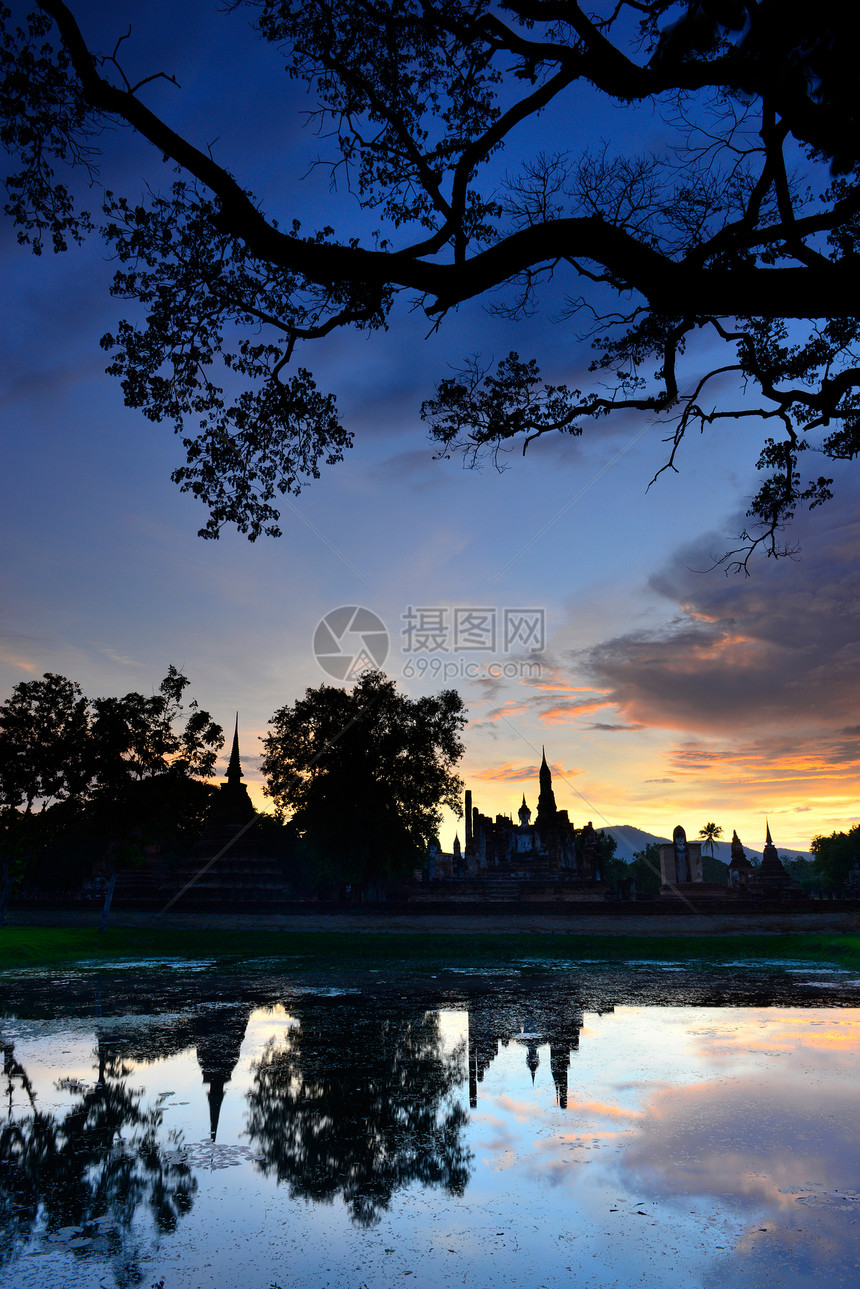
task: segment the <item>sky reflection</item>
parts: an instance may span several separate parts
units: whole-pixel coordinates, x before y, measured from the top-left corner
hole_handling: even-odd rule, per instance
[[[860,1104],[855,1084],[860,1008],[692,1006],[680,980],[674,1006],[610,1002],[618,979],[585,997],[562,971],[545,981],[504,979],[463,982],[454,972],[419,989],[314,993],[277,980],[252,995],[214,998],[198,978],[181,1005],[138,1016],[125,998],[115,1016],[104,993],[96,1015],[51,1019],[0,1019],[5,1057],[0,1174],[0,1283],[21,1286],[154,1284],[162,1278],[169,1289],[293,1287],[371,1289],[413,1277],[424,1285],[594,1286],[725,1289],[853,1283],[858,1256]],[[59,1150],[72,1138],[89,1152],[53,1172],[32,1166],[39,1139]],[[123,1175],[137,1179],[135,1194],[120,1193]]]

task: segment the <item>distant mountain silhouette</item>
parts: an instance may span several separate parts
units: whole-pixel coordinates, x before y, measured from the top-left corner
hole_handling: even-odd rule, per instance
[[[632,825],[613,825],[604,827],[604,831],[610,833],[617,842],[616,857],[628,863],[632,861],[634,852],[643,850],[648,843],[668,843],[672,838],[650,834]],[[729,835],[727,840],[715,841],[714,856],[728,865],[731,858],[731,829],[727,828]],[[782,858],[793,858],[797,856],[805,858],[812,858],[811,852],[791,847],[780,846],[777,841],[777,848]],[[754,849],[747,844],[746,837],[741,838],[747,858],[761,861],[762,851]],[[687,836],[691,840],[698,840],[697,831],[690,829]],[[706,853],[710,855],[710,847]]]

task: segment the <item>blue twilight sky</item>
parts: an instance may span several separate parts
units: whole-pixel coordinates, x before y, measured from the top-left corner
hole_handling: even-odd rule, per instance
[[[108,295],[113,268],[98,240],[60,258],[32,256],[2,227],[0,390],[3,561],[0,570],[0,693],[49,669],[76,678],[90,695],[153,689],[171,661],[191,676],[193,694],[227,727],[239,709],[245,771],[259,801],[258,741],[273,710],[327,678],[311,646],[319,619],[339,606],[364,605],[384,621],[392,644],[384,666],[412,695],[454,684],[470,707],[463,774],[485,812],[516,810],[523,791],[533,807],[541,744],[557,771],[557,799],[577,823],[628,823],[666,834],[680,821],[694,833],[709,818],[760,849],[767,813],[778,845],[805,849],[813,833],[846,827],[858,818],[858,663],[857,486],[847,469],[838,478],[841,503],[801,519],[802,558],[757,566],[746,581],[704,571],[737,533],[754,487],[760,425],[725,426],[684,446],[680,473],[648,483],[665,458],[664,428],[638,416],[588,429],[580,440],[546,439],[510,454],[508,470],[464,470],[459,460],[435,461],[417,410],[438,379],[472,353],[496,361],[511,349],[538,357],[548,379],[581,386],[591,352],[569,323],[553,323],[575,281],[552,283],[539,317],[515,326],[472,301],[436,331],[403,299],[383,336],[337,334],[299,354],[322,388],[333,389],[356,442],[346,459],[282,508],[283,538],[255,543],[227,531],[215,544],[196,538],[204,511],[168,481],[182,454],[170,431],[125,408],[98,339],[132,308]],[[303,126],[305,87],[287,82],[277,52],[255,40],[244,13],[226,14],[213,2],[108,5],[94,1],[71,5],[93,45],[106,50],[132,24],[126,59],[132,72],[175,71],[182,89],[155,83],[147,102],[234,171],[270,214],[365,237],[372,225],[347,192],[331,193],[327,170],[308,168],[332,146]],[[669,136],[659,116],[602,104],[582,90],[563,113],[546,116],[516,143],[524,156],[536,147],[578,149],[595,135],[626,151],[661,150]],[[501,630],[505,610],[543,610],[546,640],[540,653],[455,650],[454,613],[492,609]],[[171,178],[151,151],[118,130],[106,136],[103,180],[133,198]],[[409,609],[437,610],[447,634],[435,652],[407,652],[403,630]],[[686,376],[706,370],[705,351],[690,354]],[[496,181],[517,165],[514,153],[497,163]],[[457,821],[447,818],[441,840],[449,848]]]

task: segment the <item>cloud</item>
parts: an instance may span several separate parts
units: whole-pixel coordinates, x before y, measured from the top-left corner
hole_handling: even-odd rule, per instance
[[[37,670],[41,671],[48,669],[44,661],[40,662],[39,659],[46,659],[46,649],[49,655],[54,642],[39,635],[15,632],[0,632],[0,664],[6,664],[17,670],[32,674]]]
[[[539,764],[518,765],[507,763],[500,766],[490,767],[472,772],[470,777],[475,779],[498,782],[528,782],[536,780],[539,776]],[[562,765],[551,763],[550,768],[553,775],[564,778],[580,775],[584,772],[576,768],[567,768]]]
[[[734,1246],[713,1262],[708,1280],[710,1285],[765,1284],[776,1266],[793,1267],[787,1278],[793,1284],[830,1283],[832,1266],[852,1266],[856,1258],[856,1155],[860,1129],[856,1098],[850,1088],[822,1078],[810,1083],[809,1076],[783,1072],[780,1080],[767,1085],[754,1076],[725,1078],[716,1083],[701,1083],[657,1093],[634,1135],[626,1137],[621,1166],[638,1186],[677,1205],[699,1195],[720,1207],[730,1204],[738,1222]],[[797,1035],[790,1035],[781,1052],[765,1048],[769,1056],[785,1055],[787,1065],[796,1059]],[[820,1060],[813,1066],[817,1075],[826,1072]],[[744,1041],[750,1031],[743,1025]]]
[[[124,667],[130,667],[143,668],[146,664],[128,655],[120,653],[105,646],[102,649],[103,654],[111,661],[115,662]]]
[[[706,772],[716,785],[722,778],[726,783],[773,784],[831,782],[836,768],[843,774],[860,773],[860,739],[846,739],[823,732],[816,735],[808,735],[801,740],[791,734],[775,734],[733,745],[720,742],[709,743],[693,740],[674,745],[669,749],[668,758],[672,771],[681,776]]]
[[[591,701],[589,702],[557,702],[541,708],[536,713],[540,720],[548,724],[556,724],[567,723],[571,717],[580,715],[603,708],[615,705],[613,701]]]
[[[22,654],[8,650],[0,644],[0,662],[7,663],[12,666],[31,674],[35,669],[35,664],[28,659]]]
[[[507,721],[511,717],[525,714],[531,710],[528,703],[517,703],[511,699],[495,708],[487,714],[482,723],[494,723],[500,721]],[[476,727],[471,721],[470,727]]]
[[[856,709],[860,693],[860,521],[856,517],[860,489],[851,479],[844,504],[805,516],[798,525],[804,544],[800,560],[759,561],[748,579],[727,578],[719,572],[699,573],[720,543],[716,536],[680,550],[663,572],[651,580],[652,589],[675,606],[675,616],[659,630],[635,630],[608,640],[580,656],[587,675],[628,720],[651,726],[748,737],[758,731],[802,731],[811,727],[834,726],[829,756],[843,760],[855,760],[855,727],[844,727],[845,714]]]
[[[574,686],[561,680],[541,677],[538,681],[525,676],[521,683],[541,691],[546,691],[554,693],[593,693],[592,686]]]
[[[509,763],[501,766],[486,768],[472,772],[471,777],[479,780],[501,782],[523,782],[533,779],[537,776],[539,767],[535,765],[514,765]]]
[[[506,685],[504,681],[495,677],[478,677],[470,681],[472,691],[478,690],[479,698],[470,700],[474,702],[493,702]]]
[[[637,731],[646,728],[643,724],[621,724],[593,723],[586,728],[593,731],[617,732],[632,731]]]

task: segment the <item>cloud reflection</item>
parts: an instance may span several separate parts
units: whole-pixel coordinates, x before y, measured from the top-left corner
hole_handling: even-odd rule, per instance
[[[860,1143],[860,1105],[852,1089],[773,1068],[766,1083],[759,1074],[707,1082],[657,1092],[635,1136],[628,1137],[622,1159],[631,1180],[657,1198],[683,1201],[709,1196],[721,1207],[735,1207],[746,1220],[732,1259],[720,1260],[707,1281],[716,1285],[760,1284],[759,1271],[768,1279],[779,1265],[783,1268],[775,1283],[798,1285],[823,1274],[828,1285],[841,1281],[829,1278],[834,1268],[857,1257],[859,1209],[857,1156]]]

